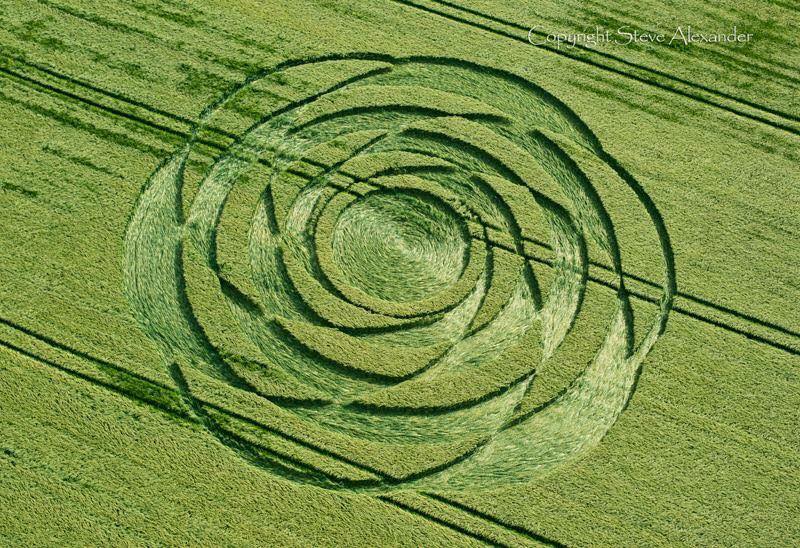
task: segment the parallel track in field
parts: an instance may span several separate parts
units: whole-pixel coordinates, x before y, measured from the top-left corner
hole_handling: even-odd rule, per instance
[[[10,328],[36,343],[42,343],[102,370],[109,370],[127,377],[126,387],[72,368],[19,345],[0,339],[0,346],[50,369],[54,369],[77,379],[149,407],[188,424],[198,423],[198,419],[182,405],[177,403],[180,399],[179,391],[168,385],[148,378],[107,360],[96,357],[11,321],[0,317],[0,324]],[[564,544],[523,527],[505,522],[491,515],[437,493],[420,493],[420,497],[446,506],[457,512],[462,512],[472,519],[486,523],[488,528],[496,527],[503,530],[503,535],[495,537],[479,531],[475,531],[451,518],[436,516],[433,512],[413,506],[390,495],[382,495],[375,498],[404,511],[489,545],[504,546],[511,545],[501,539],[510,536],[517,542],[528,541],[559,548]],[[380,470],[365,466],[345,456],[336,454],[273,427],[240,415],[235,412],[210,402],[201,402],[206,406],[234,418],[247,420],[250,424],[317,453],[322,457],[335,459],[373,474],[385,476]],[[298,461],[292,464],[325,473],[313,465],[303,461]],[[175,403],[170,404],[154,396],[156,394],[171,397]],[[279,460],[292,459],[276,452],[273,457]],[[139,390],[131,389],[129,383],[138,385]]]
[[[22,63],[45,76],[58,80],[87,92],[97,94],[118,104],[107,104],[98,98],[86,97],[75,90],[65,89],[11,68],[0,67],[0,75],[4,76],[43,92],[59,96],[67,100],[80,103],[92,109],[109,115],[126,119],[154,131],[186,139],[194,122],[190,119],[101,88],[43,66],[13,58],[16,63]],[[715,303],[710,300],[678,290],[676,295],[678,299],[672,310],[677,313],[793,355],[800,355],[800,332],[757,316]],[[625,279],[638,283],[642,290],[637,290],[635,285],[628,290],[636,299],[657,304],[659,299],[645,293],[646,288],[660,289],[663,285],[632,273],[624,272]],[[200,143],[216,151],[224,150],[225,144],[201,138]],[[524,241],[542,250],[549,250],[549,245],[544,242],[524,236]],[[590,276],[590,281],[617,290],[616,284],[595,276]],[[545,258],[525,252],[523,258],[547,265]],[[235,139],[234,135],[216,128],[208,128],[214,133],[225,139]],[[611,267],[592,260],[591,265],[601,271],[612,272]],[[131,112],[131,108],[157,116],[163,120],[150,120],[142,113]],[[512,253],[519,253],[515,249],[499,242],[491,243]],[[736,321],[760,328],[762,333],[736,325]]]
[[[581,53],[572,53],[547,44],[531,45],[527,34],[532,30],[520,24],[445,0],[388,0],[395,3],[463,25],[510,39],[609,73],[698,102],[707,106],[781,130],[800,137],[800,116],[766,106],[733,95],[626,59],[579,44],[574,47]],[[543,37],[546,33],[533,30],[533,34]],[[503,25],[503,29],[491,25]],[[478,20],[472,20],[466,17],[473,17]]]

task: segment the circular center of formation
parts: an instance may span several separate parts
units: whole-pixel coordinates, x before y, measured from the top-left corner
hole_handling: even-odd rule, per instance
[[[342,211],[335,226],[332,240],[333,258],[347,283],[376,298],[394,301],[411,301],[429,298],[457,281],[464,268],[468,247],[464,237],[465,229],[461,220],[444,202],[431,196],[406,192],[374,192],[355,201]]]

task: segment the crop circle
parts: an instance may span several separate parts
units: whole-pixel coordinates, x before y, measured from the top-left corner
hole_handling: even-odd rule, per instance
[[[253,463],[289,479],[325,487],[364,490],[483,487],[533,479],[594,447],[622,413],[635,389],[645,357],[665,328],[675,289],[671,250],[663,221],[644,189],[602,146],[581,118],[541,87],[509,72],[457,59],[357,53],[283,62],[248,78],[204,110],[186,142],[154,171],[135,206],[126,235],[125,289],[141,328],[159,345],[179,391],[203,425],[221,441]],[[615,209],[606,205],[625,191],[656,234],[664,275],[656,315],[647,318],[639,341],[633,333],[634,313],[623,270]],[[591,264],[602,264],[612,279],[605,333],[590,359],[545,402],[530,406],[533,383],[558,353],[580,316]],[[536,245],[544,257],[530,254]]]

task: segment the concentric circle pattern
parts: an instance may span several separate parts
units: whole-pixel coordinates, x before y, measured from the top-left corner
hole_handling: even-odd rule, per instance
[[[252,462],[284,477],[325,487],[364,490],[482,487],[530,480],[596,445],[620,416],[635,388],[643,359],[663,331],[675,289],[668,237],[658,212],[639,184],[605,150],[579,117],[546,91],[517,75],[456,59],[433,57],[398,58],[364,53],[285,62],[251,77],[204,110],[189,140],[153,172],[133,213],[126,236],[126,291],[141,327],[159,345],[178,388],[201,423],[222,442]],[[620,195],[636,204],[636,215],[654,234],[664,279],[659,310],[636,320],[625,284],[618,227],[629,221],[611,214]],[[603,265],[613,280],[601,289],[607,306],[588,306],[589,265]],[[601,337],[569,342],[576,323],[600,326]],[[577,356],[568,345],[591,350]]]

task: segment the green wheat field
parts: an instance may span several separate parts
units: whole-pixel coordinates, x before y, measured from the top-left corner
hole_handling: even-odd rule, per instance
[[[0,0],[0,546],[796,546],[800,544],[800,146],[800,8],[790,0],[644,2],[439,0],[181,1]]]

